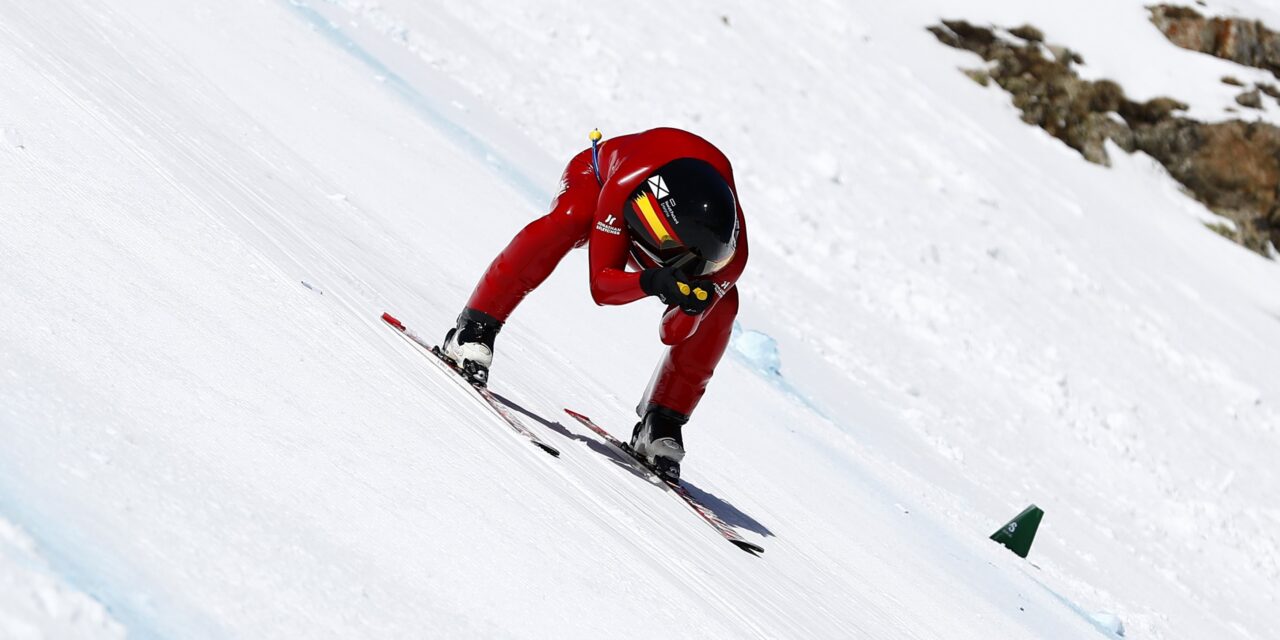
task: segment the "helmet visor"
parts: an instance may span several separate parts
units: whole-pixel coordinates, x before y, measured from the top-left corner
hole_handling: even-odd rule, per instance
[[[729,264],[735,256],[736,252],[732,250],[727,256],[719,260],[714,261],[702,259],[701,258],[694,260],[693,265],[687,271],[694,275],[710,275],[719,271]]]
[[[704,276],[714,274],[729,264],[733,259],[736,253],[735,248],[731,247],[729,253],[719,260],[707,260],[690,251],[685,251],[674,259],[660,262],[665,266],[675,266],[688,276]]]

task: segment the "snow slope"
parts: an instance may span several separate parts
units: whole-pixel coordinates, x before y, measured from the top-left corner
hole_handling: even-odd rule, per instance
[[[57,576],[47,560],[41,556],[33,540],[9,522],[0,519],[0,627],[0,636],[15,639],[50,637],[63,638],[124,638],[124,629],[108,615],[102,604],[67,584]]]
[[[1092,614],[1116,613],[1130,638],[1267,638],[1279,625],[1279,422],[1280,268],[1203,230],[1207,212],[1184,196],[1151,160],[1115,152],[1113,169],[1090,166],[1049,136],[1020,124],[1005,95],[978,87],[955,70],[977,59],[937,44],[923,28],[943,16],[1012,24],[1020,3],[983,1],[864,7],[778,1],[750,8],[659,1],[581,11],[566,3],[204,3],[142,0],[129,3],[0,3],[0,221],[0,516],[27,532],[43,562],[35,575],[0,561],[0,585],[59,580],[107,608],[99,630],[142,637],[641,637],[1077,638],[1111,635]],[[563,455],[554,460],[516,438],[377,321],[386,309],[425,334],[444,333],[491,254],[546,205],[563,162],[595,125],[612,134],[661,125],[690,127],[722,146],[736,165],[753,241],[740,324],[780,343],[782,376],[758,372],[747,357],[726,358],[688,434],[687,480],[696,494],[768,551],[754,559],[723,542],[661,490],[645,485],[559,409],[570,405],[622,434],[661,348],[654,336],[657,302],[596,309],[585,292],[585,256],[574,253],[503,330],[493,383]],[[1133,3],[1081,3],[1129,16],[1126,41],[1067,42],[1127,86],[1136,69],[1107,66],[1134,42],[1174,55]],[[1029,563],[984,539],[1030,501],[1048,512]],[[1084,31],[1082,16],[1034,13],[1052,40]],[[4,599],[0,620],[25,610]]]

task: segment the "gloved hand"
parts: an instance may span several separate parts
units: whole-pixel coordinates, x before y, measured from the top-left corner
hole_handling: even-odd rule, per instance
[[[663,303],[678,306],[688,315],[696,315],[706,310],[714,299],[714,285],[708,281],[690,281],[676,266],[645,269],[640,275],[640,286],[646,294],[658,297]]]
[[[688,296],[690,289],[686,279],[676,266],[644,269],[640,276],[640,286],[646,295],[658,297],[663,303],[670,305],[678,305]]]
[[[686,294],[685,298],[679,305],[686,314],[697,315],[705,311],[713,303],[715,296],[714,282],[703,280],[695,280],[680,289]]]

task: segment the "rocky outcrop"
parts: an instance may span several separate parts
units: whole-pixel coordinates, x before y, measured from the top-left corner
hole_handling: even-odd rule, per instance
[[[998,37],[991,29],[973,26],[963,21],[944,21],[943,25],[929,28],[945,44],[975,52],[994,64],[988,69],[967,72],[973,77],[976,72],[990,79],[1010,93],[1025,122],[1039,126],[1080,152],[1093,163],[1109,164],[1103,142],[1109,138],[1127,150],[1134,149],[1130,128],[1107,114],[1123,108],[1137,114],[1182,106],[1175,104],[1151,106],[1121,104],[1126,101],[1119,86],[1110,82],[1092,82],[1080,79],[1071,68],[1078,55],[1065,48],[1049,49],[1041,45],[1042,36],[1036,30],[1034,39],[1022,38],[1022,44],[1011,43]],[[1023,26],[1017,31],[1026,34],[1030,28]]]
[[[1260,89],[1256,88],[1250,91],[1247,91],[1236,96],[1235,101],[1242,106],[1254,109],[1263,109]]]
[[[1260,21],[1235,18],[1205,17],[1192,8],[1169,5],[1156,5],[1149,8],[1152,23],[1173,43],[1184,48],[1212,55],[1248,66],[1268,70],[1280,78],[1280,34],[1269,29]]]
[[[976,53],[989,63],[984,69],[965,71],[977,81],[993,82],[1009,92],[1024,121],[1040,127],[1097,164],[1109,164],[1105,143],[1108,139],[1126,151],[1141,150],[1161,162],[1175,179],[1208,208],[1235,221],[1234,239],[1251,249],[1268,256],[1268,242],[1280,249],[1280,128],[1262,123],[1241,122],[1203,123],[1178,115],[1188,107],[1175,99],[1163,97],[1141,102],[1130,100],[1118,84],[1109,80],[1082,80],[1071,66],[1081,63],[1080,55],[1065,47],[1046,46],[1039,31],[1025,26],[1008,32],[1017,40],[1000,37],[995,30],[961,21],[946,21],[928,29],[944,44]]]

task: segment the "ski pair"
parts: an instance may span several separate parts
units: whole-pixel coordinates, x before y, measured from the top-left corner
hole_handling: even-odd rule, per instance
[[[697,500],[679,481],[669,481],[652,466],[636,455],[632,448],[619,440],[588,417],[572,410],[565,408],[565,412],[598,435],[631,462],[632,466],[644,474],[651,483],[659,484],[678,497],[704,521],[728,541],[743,550],[753,554],[764,553],[764,548],[741,537],[734,528],[723,521],[710,509]]]
[[[620,453],[653,484],[659,484],[679,498],[706,523],[725,539],[739,548],[755,555],[764,552],[763,547],[744,539],[729,525],[722,520],[710,509],[701,503],[677,482],[670,482],[648,464],[635,455],[630,446],[620,441],[585,415],[565,408],[566,413],[594,432]],[[444,356],[437,346],[431,345],[388,313],[383,313],[382,320],[396,331],[402,338],[431,355],[429,359],[444,370],[455,382],[471,390],[483,401],[513,430],[547,453],[558,457],[560,452],[539,438],[484,386],[473,384],[465,372]]]
[[[428,359],[444,370],[452,380],[471,391],[494,411],[513,431],[526,438],[534,445],[549,454],[556,457],[560,456],[560,451],[545,442],[534,433],[485,387],[471,383],[466,373],[444,356],[437,346],[431,345],[388,313],[383,313],[382,320],[398,332],[396,333],[416,347],[422,349],[432,356]]]

